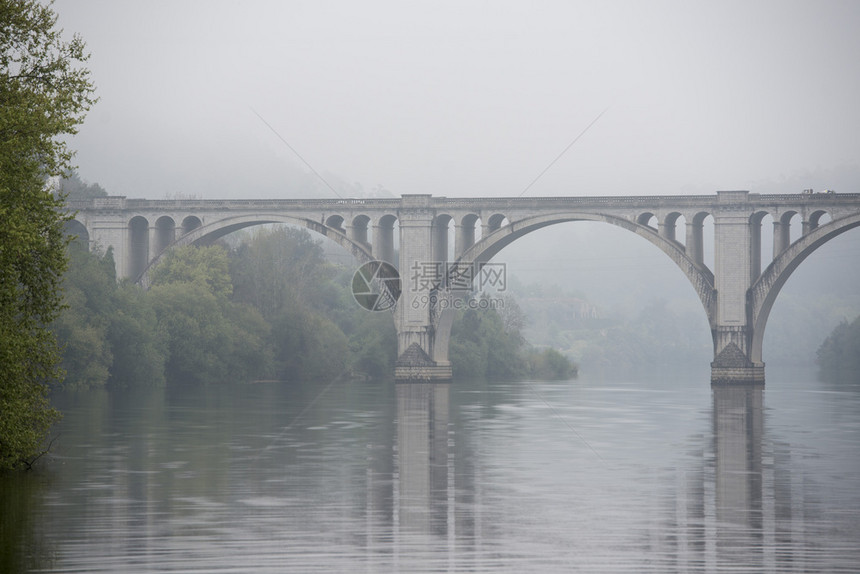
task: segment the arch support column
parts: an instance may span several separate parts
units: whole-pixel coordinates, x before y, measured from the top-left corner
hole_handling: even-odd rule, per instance
[[[703,236],[703,223],[700,221],[687,221],[686,230],[685,252],[696,264],[700,266],[704,264]]]
[[[398,339],[398,358],[395,364],[395,379],[400,382],[450,381],[452,374],[450,363],[446,357],[437,356],[436,334],[437,312],[434,299],[443,272],[434,258],[434,230],[433,221],[435,216],[430,195],[404,195],[398,219],[400,223],[400,245],[399,268],[401,279],[401,295],[395,310],[395,322]]]
[[[455,259],[461,258],[465,252],[475,244],[475,220],[464,220],[455,225]]]
[[[790,228],[788,223],[783,223],[780,221],[774,220],[773,224],[774,228],[773,245],[773,258],[775,259],[787,248],[790,243]]]
[[[376,259],[394,264],[396,263],[395,258],[394,233],[393,223],[390,221],[379,221],[373,228],[373,254]]]

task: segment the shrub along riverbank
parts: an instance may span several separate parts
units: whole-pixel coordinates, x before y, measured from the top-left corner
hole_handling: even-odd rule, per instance
[[[838,325],[817,350],[817,361],[822,377],[827,380],[859,384],[860,380],[860,315],[851,322],[843,322]]]

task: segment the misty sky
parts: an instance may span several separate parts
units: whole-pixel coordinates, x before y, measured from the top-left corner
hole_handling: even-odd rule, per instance
[[[119,196],[159,198],[180,194],[206,198],[335,197],[255,113],[259,114],[344,196],[370,193],[381,187],[393,194],[414,193],[455,196],[517,196],[600,112],[607,111],[524,196],[707,193],[720,189],[796,192],[805,187],[860,192],[860,1],[688,2],[351,2],[58,0],[54,6],[67,33],[81,33],[93,55],[89,63],[101,99],[74,140],[80,175]]]

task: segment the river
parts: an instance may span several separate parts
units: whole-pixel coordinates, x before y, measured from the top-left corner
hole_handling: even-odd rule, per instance
[[[449,385],[400,385],[377,381],[294,384],[266,383],[113,393],[104,390],[54,397],[64,414],[52,452],[29,474],[2,477],[0,570],[4,572],[656,572],[857,572],[860,557],[860,390],[824,384],[811,373],[769,370],[766,388],[710,388],[707,371],[648,378],[589,379],[550,383],[460,382]]]

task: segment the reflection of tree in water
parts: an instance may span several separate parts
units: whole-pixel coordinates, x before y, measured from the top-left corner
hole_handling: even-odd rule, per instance
[[[0,474],[0,572],[23,572],[46,568],[50,562],[52,549],[48,542],[37,529],[39,522],[37,517],[44,501],[44,493],[48,477],[37,472]]]

